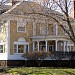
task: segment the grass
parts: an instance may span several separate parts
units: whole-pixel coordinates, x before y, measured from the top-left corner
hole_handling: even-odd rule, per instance
[[[44,67],[20,67],[16,68],[10,68],[6,69],[6,73],[14,74],[25,75],[75,75],[75,69],[70,68],[72,69],[69,68],[67,69],[57,68],[52,68],[46,67],[48,68]]]

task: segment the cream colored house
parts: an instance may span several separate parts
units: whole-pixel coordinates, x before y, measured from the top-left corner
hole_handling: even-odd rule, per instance
[[[16,4],[10,9],[9,10],[2,14],[1,13],[0,29],[0,61],[1,59],[2,63],[6,63],[7,65],[18,64],[18,62],[16,61],[23,62],[24,58],[20,56],[25,52],[34,51],[38,50],[39,51],[43,50],[50,51],[61,51],[65,52],[66,51],[68,52],[73,50],[74,49],[73,44],[66,33],[62,30],[62,28],[58,26],[56,22],[52,22],[54,21],[48,17],[44,16],[38,14],[40,12],[45,14],[46,10],[41,10],[44,8],[38,4],[34,3],[35,2],[31,2],[23,1],[25,2],[20,2]],[[37,14],[31,13],[34,11],[38,12],[37,13]],[[49,12],[56,13],[53,11],[49,10]],[[75,27],[74,24],[73,26]]]

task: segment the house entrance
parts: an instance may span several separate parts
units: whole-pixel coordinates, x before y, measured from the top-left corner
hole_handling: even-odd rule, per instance
[[[48,51],[55,51],[55,41],[53,40],[49,41],[48,42]]]
[[[48,45],[48,51],[53,51],[53,45]]]

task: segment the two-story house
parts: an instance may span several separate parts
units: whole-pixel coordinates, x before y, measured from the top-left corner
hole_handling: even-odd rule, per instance
[[[23,53],[31,51],[40,51],[44,50],[49,51],[65,51],[63,52],[67,51],[68,52],[74,49],[73,44],[66,33],[62,30],[62,28],[58,26],[58,24],[49,17],[42,15],[38,14],[40,13],[47,14],[46,11],[47,10],[43,10],[43,6],[40,5],[34,2],[33,2],[23,1],[25,2],[20,2],[14,5],[13,6],[12,8],[5,12],[6,13],[1,14],[0,19],[0,59],[1,63],[0,64],[4,63],[4,64],[12,66],[11,65],[19,64],[18,63],[22,64],[24,60],[24,58],[22,56]],[[53,13],[57,13],[55,11],[49,10],[49,12]],[[33,13],[35,11],[38,13]],[[66,24],[64,24],[65,26],[66,28]]]

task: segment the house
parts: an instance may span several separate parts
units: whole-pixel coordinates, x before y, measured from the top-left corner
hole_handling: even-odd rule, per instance
[[[15,65],[19,63],[20,64],[22,64],[24,62],[24,58],[22,58],[22,54],[25,52],[34,51],[38,50],[37,51],[45,50],[48,51],[65,51],[63,52],[67,51],[68,52],[74,50],[74,46],[72,42],[69,38],[67,34],[63,31],[61,27],[58,26],[56,22],[55,22],[50,18],[43,15],[43,16],[38,13],[48,14],[46,12],[46,10],[43,10],[43,6],[41,6],[38,4],[34,2],[22,1],[24,2],[19,2],[16,4],[11,7],[13,8],[11,8],[2,14],[0,16],[0,64],[4,64],[8,66]],[[49,13],[56,13],[57,15],[57,12],[50,10],[49,9]],[[37,12],[36,14],[32,12],[35,12],[33,11]],[[65,26],[66,28],[66,24],[64,24]],[[74,24],[73,26],[75,27]]]

